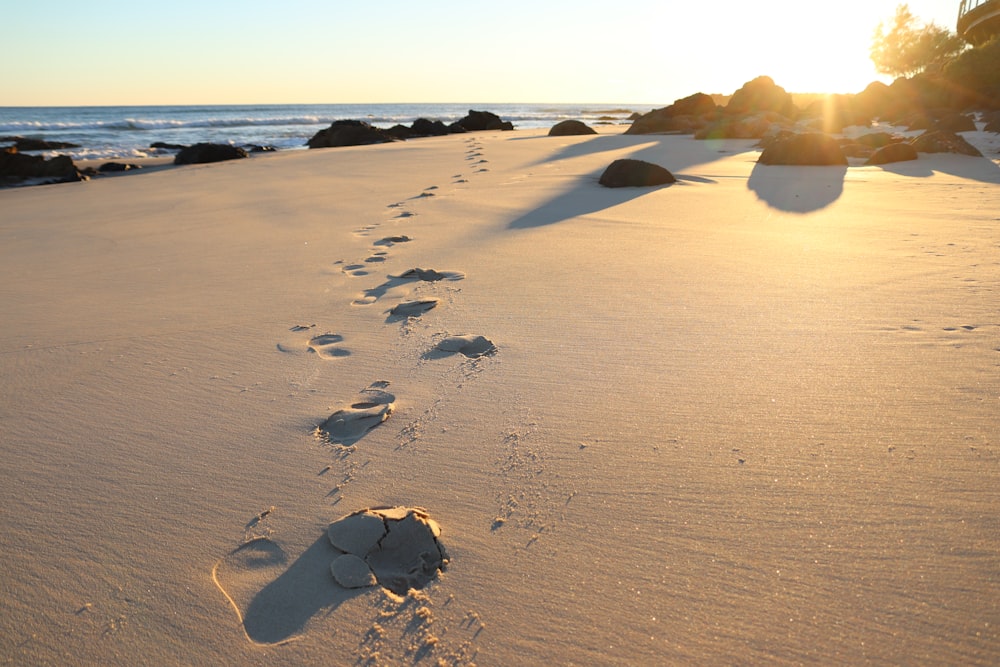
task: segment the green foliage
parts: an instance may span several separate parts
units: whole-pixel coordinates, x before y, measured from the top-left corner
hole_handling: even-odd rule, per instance
[[[1000,37],[996,37],[987,43],[964,52],[945,66],[944,73],[948,80],[964,89],[974,91],[991,91],[1000,90]]]
[[[934,24],[919,25],[906,4],[898,5],[891,26],[887,28],[884,23],[880,23],[874,33],[870,54],[878,72],[896,77],[913,75],[928,70],[937,69],[965,48],[964,42],[955,34]]]

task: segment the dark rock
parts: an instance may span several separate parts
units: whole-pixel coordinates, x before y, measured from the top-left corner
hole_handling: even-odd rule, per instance
[[[398,140],[406,140],[418,136],[411,128],[401,124],[397,124],[385,131],[394,138]]]
[[[467,116],[456,123],[467,131],[474,131],[497,130],[509,131],[514,129],[513,124],[509,122],[502,121],[498,115],[488,111],[480,111],[470,110]]]
[[[962,137],[953,133],[937,130],[927,132],[911,140],[910,144],[919,152],[932,153],[954,153],[982,157],[980,151],[970,144]]]
[[[136,170],[141,168],[139,165],[114,162],[108,162],[103,164],[98,168],[98,172],[103,173],[108,173],[123,172],[131,170]]]
[[[910,143],[892,143],[877,149],[865,163],[867,165],[878,165],[919,159],[916,149]]]
[[[253,145],[249,144],[243,146],[248,152],[253,153],[274,152],[278,151],[276,147],[269,145]]]
[[[548,132],[548,136],[561,136],[590,135],[597,134],[596,130],[590,127],[581,121],[577,120],[564,120],[553,126]]]
[[[768,165],[812,165],[816,166],[831,165],[848,165],[847,159],[837,141],[827,135],[819,133],[797,134],[791,133],[770,143],[764,150],[758,159],[758,163]]]
[[[810,125],[819,131],[827,133],[841,133],[845,127],[854,126],[870,126],[872,117],[859,108],[856,95],[831,94],[815,100],[806,107],[800,114],[805,118],[812,119]]]
[[[703,93],[696,93],[688,97],[677,100],[670,106],[653,110],[634,119],[632,124],[624,134],[646,134],[664,132],[692,131],[695,123],[690,119],[716,113],[717,107],[712,97]],[[679,121],[680,117],[686,120]]]
[[[6,136],[0,138],[0,143],[6,143],[10,142],[19,152],[28,151],[53,150],[79,147],[79,145],[71,143],[21,137],[19,136]]]
[[[937,113],[933,127],[936,129],[949,132],[956,132],[976,131],[975,122],[971,116],[955,112],[946,111]]]
[[[364,121],[352,120],[339,120],[332,123],[330,127],[316,133],[307,143],[309,148],[319,148],[366,145],[392,142],[398,140],[385,130],[375,127]]]
[[[877,149],[892,143],[897,143],[903,141],[902,137],[895,136],[885,132],[870,132],[856,137],[853,141],[857,143]]]
[[[744,115],[754,114],[764,111],[772,111],[789,118],[796,117],[797,111],[791,96],[784,88],[775,84],[771,78],[766,76],[760,76],[746,83],[733,94],[725,108],[725,113],[732,115]]]
[[[163,150],[182,150],[188,147],[186,145],[174,144],[162,142],[155,142],[150,145],[150,149]]]
[[[879,118],[888,119],[894,117],[897,111],[895,107],[895,99],[893,93],[886,84],[876,81],[868,85],[862,92],[857,94],[854,99],[854,107],[859,115],[871,119]]]
[[[449,134],[449,129],[441,120],[431,120],[423,118],[418,118],[411,124],[411,130],[415,136],[420,136],[424,137],[431,136],[443,136]]]
[[[846,157],[863,158],[867,158],[871,156],[875,149],[869,146],[849,140],[842,140],[840,143],[841,149]]]
[[[743,117],[725,116],[695,132],[694,139],[721,139],[725,138],[748,139],[762,139],[775,133],[776,129],[788,127],[792,124],[788,118],[775,112],[764,112]]]
[[[14,146],[0,151],[0,182],[8,184],[17,184],[29,179],[43,179],[47,182],[56,183],[86,180],[85,176],[78,170],[70,157],[66,156],[57,156],[47,160],[40,156],[27,155],[20,153]]]
[[[243,148],[225,144],[199,143],[181,150],[174,159],[174,163],[179,165],[188,164],[201,164],[246,158],[250,155]]]
[[[661,166],[635,159],[620,159],[613,162],[604,172],[600,178],[599,183],[604,186],[613,188],[622,187],[646,187],[673,183],[677,180],[670,172]]]

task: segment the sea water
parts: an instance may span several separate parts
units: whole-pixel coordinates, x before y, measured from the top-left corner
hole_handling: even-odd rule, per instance
[[[377,127],[388,128],[397,124],[409,125],[418,118],[426,118],[450,124],[464,117],[470,109],[490,111],[513,123],[516,129],[548,128],[560,120],[577,119],[589,123],[624,123],[634,111],[647,112],[653,105],[603,104],[458,104],[280,105],[40,107],[0,107],[0,146],[11,142],[1,139],[16,136],[72,143],[81,147],[41,152],[47,156],[64,153],[75,160],[94,159],[122,159],[155,156],[158,152],[149,147],[154,142],[187,145],[204,142],[267,146],[282,150],[303,148],[310,137],[336,120],[354,119],[366,121]]]

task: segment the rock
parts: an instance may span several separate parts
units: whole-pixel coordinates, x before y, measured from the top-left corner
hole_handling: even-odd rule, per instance
[[[867,165],[878,165],[919,159],[916,149],[910,143],[893,143],[878,148],[865,163]]]
[[[386,143],[398,140],[386,131],[375,127],[364,121],[352,120],[339,120],[332,123],[330,127],[316,133],[307,143],[308,148],[319,148],[366,145]]]
[[[892,143],[897,143],[903,141],[902,137],[895,136],[885,132],[870,132],[856,137],[853,141],[857,143],[877,149]]]
[[[258,145],[248,144],[243,146],[248,152],[253,153],[274,152],[278,151],[276,147],[269,145]]]
[[[684,98],[676,100],[673,104],[667,107],[652,110],[646,114],[636,117],[625,134],[646,134],[664,132],[680,132],[693,131],[705,123],[698,123],[695,119],[708,115],[714,115],[717,111],[717,107],[712,97],[700,92]]]
[[[596,130],[590,127],[581,121],[577,120],[564,120],[553,126],[550,130],[547,136],[561,136],[590,135],[597,134]]]
[[[764,112],[743,117],[723,117],[695,132],[694,138],[699,140],[731,138],[742,139],[762,139],[775,134],[778,129],[792,126],[790,121],[784,116],[775,112]]]
[[[984,115],[983,119],[985,123],[984,131],[996,133],[1000,133],[1000,112],[993,112]]]
[[[431,120],[423,118],[418,118],[411,124],[411,130],[415,136],[419,136],[423,137],[430,136],[443,136],[449,133],[448,127],[440,120]]]
[[[456,124],[468,131],[474,131],[497,130],[509,131],[514,129],[513,124],[509,122],[502,121],[498,115],[488,111],[480,111],[470,110],[465,118],[459,120]]]
[[[933,127],[939,130],[956,133],[959,132],[976,131],[977,127],[973,118],[967,115],[951,111],[937,112]]]
[[[413,138],[417,136],[412,130],[411,128],[401,124],[397,124],[385,131],[396,140],[405,140]]]
[[[768,165],[810,165],[814,166],[833,165],[848,165],[847,159],[837,141],[827,135],[819,133],[808,133],[800,134],[790,133],[775,139],[765,148],[758,159],[758,163]]]
[[[201,164],[246,158],[250,155],[242,148],[226,144],[200,143],[182,149],[175,157],[174,163],[179,165],[188,164]]]
[[[80,145],[71,143],[21,137],[19,136],[6,136],[0,138],[0,143],[5,143],[12,142],[14,147],[20,152],[27,151],[54,150],[69,148],[76,148]]]
[[[938,130],[927,132],[911,140],[910,144],[919,152],[932,153],[954,153],[982,157],[981,152],[969,143],[962,137],[954,133]]]
[[[840,142],[842,152],[843,152],[846,157],[862,158],[868,158],[873,154],[874,150],[872,147],[852,141],[846,140]]]
[[[181,150],[188,147],[186,145],[174,144],[162,142],[155,142],[150,145],[150,149],[163,150]]]
[[[604,186],[613,188],[622,187],[645,187],[675,183],[677,179],[666,169],[658,165],[635,159],[621,159],[613,162],[604,172],[599,179],[599,183]]]
[[[108,173],[123,172],[142,168],[139,165],[114,162],[108,162],[103,164],[98,168],[98,172],[103,173]]]
[[[0,182],[7,184],[18,184],[30,179],[42,179],[47,183],[73,182],[87,179],[78,169],[69,156],[57,156],[47,160],[40,156],[26,155],[18,152],[17,148],[11,147],[0,151]]]
[[[764,111],[772,111],[780,114],[788,118],[792,118],[798,113],[792,100],[792,96],[781,87],[775,84],[771,78],[766,76],[760,76],[746,83],[734,93],[725,108],[725,113],[731,115],[745,115],[758,113]]]

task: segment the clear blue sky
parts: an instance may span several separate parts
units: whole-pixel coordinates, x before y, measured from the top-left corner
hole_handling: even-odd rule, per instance
[[[875,26],[893,16],[897,0],[850,0],[830,2],[707,0],[671,1],[509,0],[495,4],[446,0],[359,2],[332,0],[235,1],[1,0],[4,34],[0,44],[0,106],[33,105],[266,103],[489,102],[613,102],[666,103],[695,92],[730,93],[749,79],[765,73],[793,92],[857,92],[876,77],[867,53]],[[907,2],[918,19],[954,29],[959,0]]]

